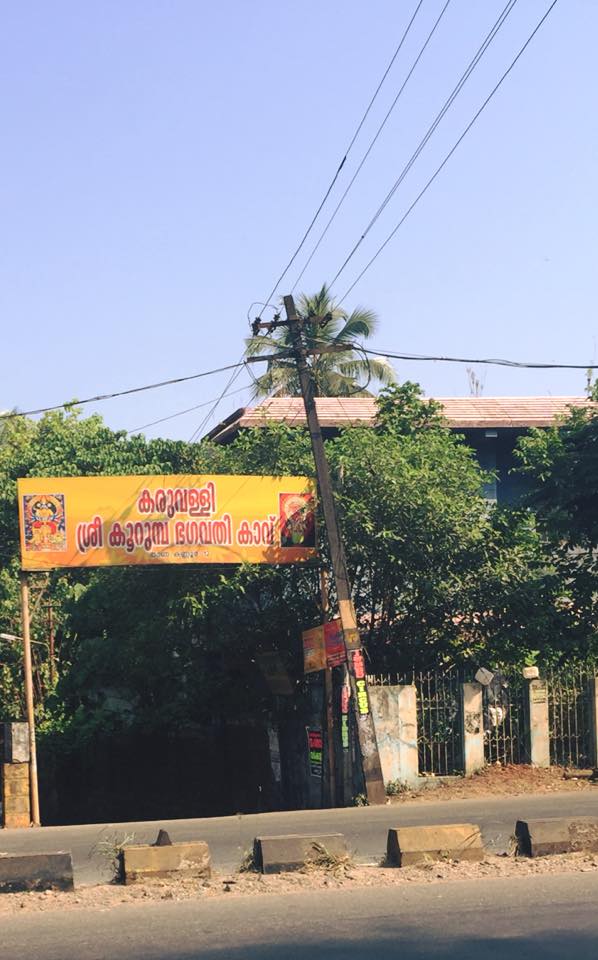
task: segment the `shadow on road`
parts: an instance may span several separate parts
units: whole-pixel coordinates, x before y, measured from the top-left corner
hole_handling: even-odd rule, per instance
[[[593,932],[555,934],[548,932],[539,935],[494,937],[490,936],[436,939],[428,933],[422,935],[418,932],[397,934],[397,928],[379,931],[372,937],[358,935],[325,940],[308,937],[304,943],[282,939],[275,943],[259,943],[236,948],[211,949],[163,955],[164,960],[246,960],[335,960],[388,960],[420,960],[425,957],[437,960],[527,960],[567,960],[573,957],[577,960],[595,960],[597,955],[596,936]]]

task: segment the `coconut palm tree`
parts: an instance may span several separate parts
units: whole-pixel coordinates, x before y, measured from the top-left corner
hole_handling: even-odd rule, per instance
[[[378,326],[378,317],[372,310],[357,308],[350,314],[335,305],[325,284],[314,296],[300,295],[297,302],[297,311],[307,321],[304,325],[305,342],[309,351],[334,346],[334,351],[310,356],[317,394],[321,396],[372,396],[368,386],[377,382],[386,385],[395,382],[395,373],[389,361],[384,358],[370,358],[361,352],[356,344],[372,335]],[[268,361],[266,372],[256,379],[254,397],[299,395],[301,391],[294,360]],[[264,335],[252,336],[246,340],[246,356],[251,357],[263,354],[275,354],[293,348],[289,328],[282,326]],[[323,317],[327,318],[322,326],[318,319]]]

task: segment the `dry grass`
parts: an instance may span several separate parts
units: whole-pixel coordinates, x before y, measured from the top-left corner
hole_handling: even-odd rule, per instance
[[[345,873],[355,866],[354,861],[349,853],[340,854],[336,854],[330,851],[322,844],[318,842],[314,842],[312,846],[313,853],[306,861],[302,872],[319,871],[325,871],[334,875]]]
[[[116,834],[98,841],[93,848],[91,852],[92,856],[96,855],[105,860],[111,871],[113,883],[121,883],[124,879],[124,867],[122,854],[125,846],[135,841],[135,834],[131,833],[120,837]]]

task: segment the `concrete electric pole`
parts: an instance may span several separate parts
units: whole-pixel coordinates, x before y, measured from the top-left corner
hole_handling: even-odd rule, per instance
[[[374,724],[370,706],[364,657],[351,595],[351,587],[332,486],[330,472],[315,404],[315,390],[312,370],[307,361],[307,353],[303,334],[304,320],[297,314],[293,296],[284,296],[284,303],[287,317],[286,321],[277,321],[288,326],[292,342],[311,441],[316,470],[319,491],[327,532],[330,549],[332,570],[336,588],[340,617],[346,649],[356,730],[358,735],[367,799],[370,804],[382,804],[386,802],[385,790]]]

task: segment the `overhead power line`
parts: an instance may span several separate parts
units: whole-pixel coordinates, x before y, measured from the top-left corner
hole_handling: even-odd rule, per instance
[[[360,348],[364,353],[385,358],[409,361],[443,362],[494,365],[503,366],[512,368],[539,369],[585,370],[598,369],[598,364],[590,363],[576,364],[556,363],[537,361],[520,361],[498,358],[469,358],[439,355],[428,355],[374,350],[360,345]]]
[[[508,67],[448,153],[403,215],[397,224],[340,299],[337,303],[342,303],[369,269],[398,231],[432,184],[441,172],[500,88],[532,41],[556,5],[558,0],[553,1]]]
[[[53,411],[75,407],[95,402],[99,402],[155,389],[162,387],[190,381],[243,367],[247,364],[259,362],[266,362],[287,357],[289,353],[281,353],[259,356],[249,357],[239,363],[231,364],[192,375],[174,378],[121,391],[106,394],[102,394],[79,400],[72,400],[49,406],[23,411],[13,411],[0,414],[0,420],[6,420],[35,415]]]
[[[133,429],[127,431],[127,435],[133,435],[151,427],[177,418],[186,414],[211,405],[216,402],[220,398],[213,398],[203,402],[150,422]],[[252,384],[246,384],[244,386],[228,392],[225,396],[230,396],[241,393],[250,388]]]
[[[408,73],[384,118],[378,128],[351,179],[319,237],[292,288],[292,293],[295,290],[329,230],[353,185],[361,171],[393,112],[418,64],[432,39],[446,11],[452,0],[446,0],[438,16],[414,61]]]
[[[190,443],[200,436],[205,426],[209,421],[222,401],[228,394],[229,389],[240,374],[242,369],[238,369],[233,371],[230,377],[218,398],[214,402],[211,408],[207,413],[199,425],[194,431],[189,440]]]
[[[264,302],[269,303],[276,293],[279,286],[304,245],[324,206],[346,162],[352,148],[391,69],[408,35],[424,0],[419,0],[413,14],[389,63],[385,70],[369,103],[348,145],[345,149],[342,158],[326,191],[317,209],[293,254],[276,281],[269,295]]]
[[[423,151],[444,117],[454,102],[514,8],[518,0],[508,0],[504,8],[473,57],[469,62],[455,86],[447,98],[413,153],[376,211],[331,281],[332,286],[343,272],[379,218]]]

